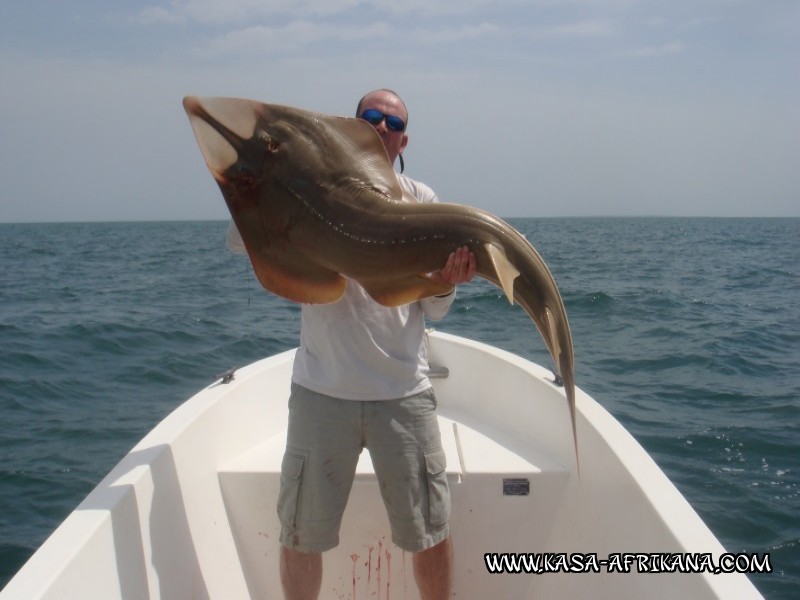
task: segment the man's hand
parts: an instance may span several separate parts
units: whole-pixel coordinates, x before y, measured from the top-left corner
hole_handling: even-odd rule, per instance
[[[457,249],[450,254],[443,268],[439,271],[431,273],[432,278],[439,278],[445,282],[454,286],[463,283],[471,281],[475,274],[476,270],[476,259],[474,253],[472,253],[466,245]]]

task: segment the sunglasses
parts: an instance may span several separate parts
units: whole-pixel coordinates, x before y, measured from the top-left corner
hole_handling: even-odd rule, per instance
[[[386,114],[376,109],[367,109],[361,113],[360,118],[375,126],[381,123],[385,119],[387,128],[391,131],[398,132],[403,132],[406,126],[405,122],[399,117],[394,115]]]

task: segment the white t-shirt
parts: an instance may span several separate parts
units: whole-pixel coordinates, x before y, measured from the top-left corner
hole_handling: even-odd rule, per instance
[[[429,388],[427,353],[424,340],[425,315],[435,320],[445,316],[455,297],[455,292],[444,297],[432,297],[400,307],[389,308],[376,303],[356,281],[348,279],[344,296],[337,302],[328,304],[302,304],[300,345],[295,358],[292,381],[319,393],[347,400],[384,400],[408,397]],[[401,187],[422,202],[438,202],[435,193],[428,186],[398,174]],[[228,233],[228,247],[235,251],[243,251],[243,243],[232,223]]]

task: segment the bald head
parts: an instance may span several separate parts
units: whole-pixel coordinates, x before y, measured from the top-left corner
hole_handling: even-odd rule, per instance
[[[393,96],[403,108],[403,115],[398,114],[404,121],[408,125],[408,113],[406,105],[400,97],[395,91],[386,88],[382,88],[366,93],[360,100],[357,106],[356,115],[357,117],[361,115],[364,110],[370,106],[365,106],[365,102],[372,99],[375,96]]]
[[[361,117],[365,111],[371,109],[379,111],[385,115],[393,115],[399,117],[404,123],[408,124],[408,113],[405,105],[396,92],[386,89],[379,89],[368,93],[359,101],[356,113],[356,117]],[[404,130],[400,131],[388,128],[385,117],[381,122],[372,125],[382,141],[392,165],[398,157],[400,157],[401,173],[404,167],[402,154],[408,142],[408,137]]]

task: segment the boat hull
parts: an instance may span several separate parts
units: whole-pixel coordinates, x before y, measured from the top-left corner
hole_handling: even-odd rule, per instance
[[[486,553],[550,556],[557,569],[559,557],[596,556],[599,561],[621,553],[708,553],[715,562],[725,550],[680,493],[626,430],[581,389],[577,390],[577,430],[581,469],[578,477],[566,398],[549,371],[507,352],[455,336],[434,332],[429,339],[431,363],[448,369],[448,377],[434,379],[451,491],[455,598],[553,598],[762,598],[746,577],[738,574],[684,573],[641,574],[633,564],[628,572],[490,574],[485,559]],[[1,593],[0,600],[44,598],[281,598],[278,575],[279,527],[275,510],[294,350],[240,368],[231,383],[216,382],[186,402],[152,430],[109,474],[52,535]],[[362,453],[337,548],[325,554],[322,598],[418,598],[409,555],[394,546],[368,453]]]

